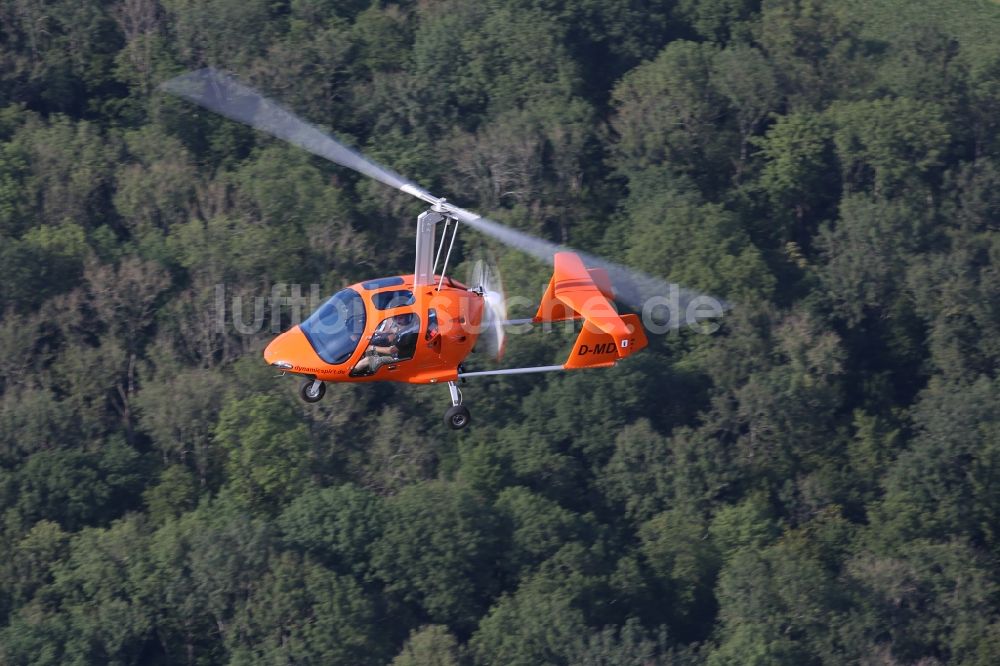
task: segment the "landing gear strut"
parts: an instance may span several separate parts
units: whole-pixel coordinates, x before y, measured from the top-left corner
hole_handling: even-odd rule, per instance
[[[307,380],[302,384],[300,390],[300,396],[306,403],[314,403],[319,401],[325,395],[326,389],[325,383],[317,379]]]
[[[459,430],[465,428],[469,423],[471,419],[469,410],[462,403],[462,395],[460,390],[455,382],[452,381],[448,383],[452,405],[446,412],[444,418],[445,423],[451,428],[455,430]]]

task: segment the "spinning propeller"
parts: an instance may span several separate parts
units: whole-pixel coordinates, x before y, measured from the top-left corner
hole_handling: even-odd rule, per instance
[[[477,350],[492,357],[499,362],[505,350],[505,338],[506,330],[503,323],[507,321],[506,299],[500,274],[495,264],[479,259],[474,264],[466,284],[472,289],[482,295],[484,302],[484,311],[480,324],[480,333],[477,343]]]
[[[550,264],[556,252],[570,249],[505,226],[436,197],[416,184],[337,141],[331,136],[226,74],[211,68],[205,68],[170,79],[161,85],[162,89],[221,115],[253,127],[413,196],[488,236]],[[688,323],[685,316],[690,302],[698,293],[660,279],[578,250],[571,250],[579,255],[588,267],[606,269],[616,292],[616,300],[640,312],[650,299],[658,296],[662,304],[677,307],[679,312],[670,312],[669,325],[676,327]],[[502,351],[502,337],[496,348]]]

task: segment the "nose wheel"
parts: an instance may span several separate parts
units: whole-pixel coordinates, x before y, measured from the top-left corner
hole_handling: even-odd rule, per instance
[[[471,419],[470,412],[462,403],[462,395],[460,390],[455,382],[448,382],[452,405],[446,412],[444,416],[444,421],[451,429],[460,430],[466,427],[469,423]]]
[[[308,403],[314,403],[320,401],[325,394],[326,390],[325,383],[317,379],[315,380],[306,380],[302,385],[300,389],[300,396],[302,400]]]

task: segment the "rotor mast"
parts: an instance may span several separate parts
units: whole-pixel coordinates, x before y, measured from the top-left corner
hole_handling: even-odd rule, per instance
[[[440,290],[458,231],[458,220],[452,213],[453,206],[447,204],[445,198],[437,199],[416,188],[408,191],[405,186],[400,189],[426,200],[433,200],[432,207],[417,217],[415,252],[414,287],[433,285],[438,266],[447,236],[450,224],[454,222],[451,239],[441,272],[441,279],[437,286]],[[435,238],[437,225],[443,220],[445,224],[440,244],[435,254]]]
[[[431,285],[434,281],[435,259],[435,229],[437,224],[446,218],[442,215],[431,209],[419,215],[417,219],[416,244],[416,255],[414,275],[414,287]]]

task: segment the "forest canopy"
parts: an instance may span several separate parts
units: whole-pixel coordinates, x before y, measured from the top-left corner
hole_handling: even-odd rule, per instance
[[[1000,651],[1000,5],[990,0],[576,0],[3,0],[0,17],[0,662],[12,664],[708,664],[994,664]],[[447,396],[442,387],[331,385],[323,402],[307,406],[259,357],[265,343],[290,322],[293,298],[411,269],[415,202],[392,190],[160,91],[162,81],[206,65],[230,72],[429,190],[511,226],[724,298],[731,304],[717,332],[650,335],[650,348],[612,370],[483,379],[464,388],[476,421],[459,434],[440,423]],[[496,252],[511,293],[536,303],[548,279],[547,266],[466,232],[455,249],[459,279],[480,251]],[[558,329],[511,337],[506,365],[562,363],[573,333]]]

